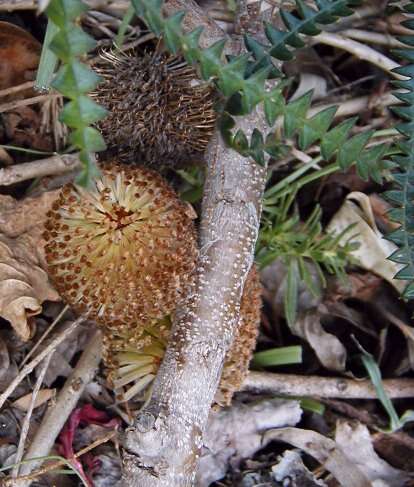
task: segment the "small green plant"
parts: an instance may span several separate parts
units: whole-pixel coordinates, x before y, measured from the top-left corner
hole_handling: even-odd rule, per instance
[[[286,318],[289,324],[293,325],[295,321],[299,286],[299,282],[303,282],[314,296],[318,297],[321,292],[321,288],[326,286],[325,272],[336,275],[341,278],[346,278],[345,267],[350,261],[350,252],[356,248],[352,241],[352,225],[340,234],[333,236],[324,232],[320,223],[321,211],[320,207],[316,206],[311,214],[305,222],[301,221],[297,211],[293,207],[296,191],[292,191],[279,200],[279,204],[267,208],[262,219],[262,224],[256,249],[256,261],[261,269],[277,259],[282,259],[287,268],[286,289],[284,300]],[[349,241],[344,245],[340,244],[345,234],[349,234]],[[311,268],[317,271],[318,280],[311,271]]]
[[[401,417],[399,416],[391,400],[387,394],[384,388],[380,369],[373,356],[365,350],[358,344],[358,346],[362,352],[360,357],[363,364],[374,387],[379,400],[387,413],[389,417],[389,428],[384,432],[391,433],[403,428],[406,423],[414,421],[414,410],[406,410]]]
[[[65,106],[60,116],[61,121],[72,129],[70,140],[73,146],[80,150],[79,156],[84,168],[76,182],[87,187],[98,171],[95,162],[94,153],[106,149],[105,143],[99,131],[91,126],[106,115],[106,110],[94,102],[87,94],[96,88],[100,77],[81,61],[87,52],[94,48],[96,44],[95,40],[82,30],[77,19],[89,8],[79,0],[51,0],[46,10],[47,15],[53,26],[53,36],[46,48],[51,50],[61,62],[61,66],[52,83],[53,87],[69,100]]]

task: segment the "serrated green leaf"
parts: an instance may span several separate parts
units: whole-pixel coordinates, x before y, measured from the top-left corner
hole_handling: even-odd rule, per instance
[[[222,56],[226,41],[227,40],[223,39],[216,42],[209,47],[203,50],[200,59],[200,64],[201,72],[203,79],[207,80],[212,77],[216,76],[220,69],[222,62]]]
[[[271,127],[273,126],[277,118],[283,114],[285,107],[285,102],[284,98],[282,94],[282,87],[278,86],[267,93],[264,99],[264,111],[266,119],[267,124]]]
[[[82,171],[77,177],[75,181],[77,185],[87,188],[93,187],[92,186],[93,181],[99,178],[100,172],[93,157],[86,151],[81,151],[80,155],[79,157],[82,163]]]
[[[232,142],[232,146],[236,151],[242,153],[240,154],[244,154],[248,151],[249,147],[248,140],[244,132],[240,129],[238,129],[238,130],[234,136]]]
[[[230,63],[221,68],[217,85],[220,90],[224,96],[229,97],[243,88],[244,80],[244,72],[245,72],[249,55],[247,54],[235,57]]]
[[[184,56],[186,60],[189,64],[192,64],[199,60],[200,56],[199,45],[199,41],[201,34],[203,31],[203,27],[201,26],[186,34],[181,37],[181,49]]]
[[[320,140],[327,131],[331,124],[337,110],[337,106],[332,106],[334,107],[329,107],[316,114],[311,118],[306,120],[302,129],[299,133],[299,145],[300,149],[304,151],[312,144],[318,140]]]
[[[361,153],[363,149],[372,135],[374,131],[367,131],[354,136],[350,139],[346,141],[338,151],[337,162],[342,169],[347,169],[351,164],[357,160]]]
[[[185,16],[185,12],[178,12],[167,18],[164,24],[163,38],[166,45],[169,50],[175,55],[181,47],[182,49],[182,45],[180,41],[181,33],[181,25],[183,20]]]
[[[58,27],[63,28],[68,24],[76,19],[81,15],[89,9],[84,3],[79,0],[51,0],[46,10],[46,13],[49,19]]]
[[[97,152],[102,151],[106,149],[106,145],[102,136],[98,130],[92,127],[85,127],[78,129],[74,130],[70,135],[70,139],[73,144],[79,147],[88,152]]]
[[[241,97],[243,112],[244,114],[250,113],[255,106],[262,100],[264,92],[264,83],[267,78],[271,68],[268,66],[256,72],[246,80],[244,82],[243,90],[241,93]]]
[[[73,58],[84,54],[93,49],[96,45],[96,41],[79,27],[71,24],[67,29],[62,29],[55,35],[50,44],[51,49],[63,62],[68,62]]]
[[[99,105],[86,95],[81,95],[67,104],[66,104],[60,115],[60,120],[70,127],[75,128],[79,128],[83,126],[93,124],[105,117],[108,112],[105,108]]]
[[[286,137],[289,138],[293,137],[296,130],[302,127],[306,119],[306,115],[309,109],[311,103],[312,97],[313,92],[311,91],[306,93],[297,99],[290,103],[285,107],[284,120],[284,129]]]
[[[325,134],[322,140],[321,145],[321,152],[323,159],[329,161],[334,154],[344,143],[347,138],[348,134],[351,129],[356,123],[357,117],[353,117],[341,123],[331,130]]]
[[[81,94],[89,92],[93,90],[101,79],[96,73],[86,66],[75,59],[71,64],[63,65],[58,72],[52,84],[53,87],[66,97],[73,98]]]

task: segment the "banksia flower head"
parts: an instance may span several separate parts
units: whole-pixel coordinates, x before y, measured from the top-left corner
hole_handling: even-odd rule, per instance
[[[135,51],[129,54],[122,54],[105,53],[96,69],[104,79],[94,95],[97,102],[109,110],[109,115],[98,124],[110,151],[115,152],[125,163],[137,160],[149,163],[159,162],[166,163],[187,162],[199,158],[205,149],[213,131],[216,116],[213,107],[212,91],[210,87],[197,81],[194,69],[179,58],[163,54],[148,54],[140,55]]]
[[[107,365],[109,381],[119,399],[123,401],[131,399],[139,393],[148,392],[157,372],[165,352],[170,331],[171,321],[167,318],[149,328],[139,336],[127,330],[121,335],[105,334],[104,339],[104,361]],[[215,403],[220,406],[229,406],[234,393],[239,390],[248,372],[248,368],[255,346],[260,322],[261,304],[261,287],[257,270],[253,266],[247,278],[241,303],[239,325],[231,348],[227,353],[219,386],[215,399]]]
[[[141,167],[107,165],[91,190],[70,184],[63,188],[59,198],[53,205],[45,225],[46,257],[52,279],[62,297],[77,311],[85,314],[99,323],[115,329],[129,329],[164,317],[176,307],[195,265],[197,253],[194,227],[186,205],[179,200],[174,192],[157,172]]]

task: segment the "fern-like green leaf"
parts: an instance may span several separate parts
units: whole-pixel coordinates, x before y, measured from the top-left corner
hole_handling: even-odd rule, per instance
[[[406,104],[393,110],[404,120],[396,128],[406,139],[398,144],[401,154],[392,157],[392,161],[398,166],[398,171],[393,176],[395,186],[394,190],[386,192],[385,196],[397,206],[390,213],[391,218],[400,224],[399,228],[387,235],[387,239],[397,245],[398,249],[389,256],[390,260],[403,266],[394,278],[409,281],[403,294],[404,299],[414,299],[414,207],[413,203],[414,195],[414,54],[412,49],[399,49],[394,52],[404,60],[408,61],[407,65],[396,68],[395,72],[408,78],[404,80],[400,80],[393,83],[398,87],[408,91],[403,93],[397,92],[393,94]],[[408,46],[412,46],[414,42],[414,32],[412,36],[403,36],[398,39]],[[402,8],[407,13],[412,13],[414,9],[414,1]],[[405,27],[414,30],[412,21],[403,22]]]

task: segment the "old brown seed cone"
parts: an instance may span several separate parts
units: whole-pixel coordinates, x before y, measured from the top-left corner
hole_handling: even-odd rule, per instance
[[[214,402],[220,406],[226,406],[230,405],[234,393],[240,390],[242,384],[248,373],[248,369],[255,347],[260,324],[262,301],[261,297],[262,291],[259,273],[253,264],[246,280],[240,307],[240,314],[239,323],[233,343],[231,347],[227,353],[219,386]]]
[[[146,396],[158,370],[166,349],[170,328],[170,322],[168,318],[150,326],[139,335],[132,330],[126,330],[123,334],[106,332],[104,336],[104,361],[106,365],[108,378],[111,385],[119,400],[123,401],[128,400],[139,394]],[[234,393],[239,390],[248,372],[248,368],[255,346],[260,322],[261,304],[261,287],[257,270],[253,266],[247,278],[241,303],[239,324],[233,344],[227,353],[221,379],[214,403],[221,406],[229,406]]]
[[[96,71],[105,79],[98,87],[95,95],[96,101],[108,109],[109,115],[98,125],[110,150],[125,162],[139,160],[143,162],[160,164],[181,163],[198,160],[205,149],[213,131],[216,116],[213,107],[212,90],[208,85],[198,82],[194,69],[178,58],[164,54],[140,54],[135,51],[128,54],[104,53]]]
[[[44,236],[46,240],[46,257],[52,279],[63,299],[77,311],[86,315],[100,323],[117,330],[139,327],[144,323],[162,318],[175,309],[194,269],[197,253],[194,225],[186,205],[180,201],[164,179],[154,171],[138,166],[119,166],[112,164],[105,167],[91,190],[87,190],[72,184],[65,186],[48,215]]]

